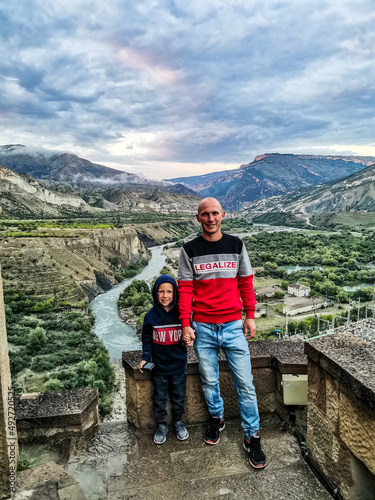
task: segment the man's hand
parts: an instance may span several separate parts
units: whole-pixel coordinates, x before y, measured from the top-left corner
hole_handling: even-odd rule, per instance
[[[194,344],[195,336],[195,330],[194,330],[189,326],[182,328],[182,339],[184,343],[188,346],[192,346]]]
[[[143,369],[142,371],[143,366],[148,362],[144,360],[143,360],[139,363],[138,368],[141,373],[143,373]]]
[[[254,338],[255,337],[256,327],[254,319],[248,318],[246,318],[244,322],[243,327],[244,336],[248,339]]]

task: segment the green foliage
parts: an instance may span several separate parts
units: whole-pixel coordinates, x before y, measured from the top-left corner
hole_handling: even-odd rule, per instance
[[[260,275],[269,275],[275,278],[289,278],[282,282],[282,288],[287,289],[288,282],[298,282],[311,286],[311,295],[324,295],[333,299],[338,297],[341,303],[347,302],[350,296],[341,286],[352,285],[358,282],[365,282],[372,284],[375,280],[375,268],[363,267],[374,260],[375,250],[375,240],[370,234],[363,237],[357,237],[347,233],[321,234],[314,235],[314,238],[302,233],[283,232],[275,233],[262,232],[250,238],[244,239],[253,267],[265,266],[265,271]],[[300,271],[286,275],[284,268],[279,266],[282,265],[303,265],[307,266],[324,265],[323,270]],[[361,300],[370,300],[370,292],[356,291],[354,297],[361,297]]]
[[[47,391],[51,391],[63,389],[63,384],[60,380],[56,378],[52,378],[45,383],[45,390]]]
[[[54,299],[52,296],[51,298],[44,302],[36,302],[35,306],[34,304],[34,310],[37,312],[42,312],[40,313],[49,312],[53,309],[54,305]]]
[[[125,269],[118,269],[114,277],[118,280],[116,281],[122,281],[120,280],[131,278],[135,276],[141,272],[143,268],[147,266],[149,261],[147,258],[143,258],[132,264]]]

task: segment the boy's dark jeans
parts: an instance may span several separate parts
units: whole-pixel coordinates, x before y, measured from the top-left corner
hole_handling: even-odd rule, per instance
[[[177,421],[182,419],[184,412],[184,405],[186,393],[186,379],[187,377],[186,373],[187,372],[175,375],[163,375],[153,374],[153,383],[154,387],[153,398],[153,406],[156,423],[165,422],[167,417],[167,413],[166,406],[169,392],[172,409],[172,413],[173,421]]]

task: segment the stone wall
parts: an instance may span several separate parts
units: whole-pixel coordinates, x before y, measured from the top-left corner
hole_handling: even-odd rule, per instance
[[[307,373],[307,359],[303,352],[303,342],[297,339],[289,339],[287,340],[259,341],[250,343],[250,348],[252,367],[252,372],[257,395],[259,411],[263,414],[277,412],[281,414],[285,419],[289,418],[288,409],[283,405],[281,379],[283,373],[302,374]],[[141,374],[137,368],[141,358],[141,351],[123,352],[123,365],[125,369],[126,388],[127,419],[140,429],[155,427],[152,407],[152,385],[150,373]],[[188,424],[200,423],[206,421],[208,416],[203,394],[200,376],[198,372],[198,365],[193,348],[188,349],[187,391],[184,420]],[[232,376],[224,355],[220,353],[219,357],[220,375],[220,386],[225,408],[225,417],[229,420],[240,416],[237,394],[233,386]],[[305,407],[299,407],[296,413],[302,425],[306,425],[306,412]]]
[[[339,489],[344,499],[370,500],[375,499],[375,347],[350,334],[344,333],[309,341],[304,348],[308,358],[308,411],[307,446],[312,457],[323,471]]]
[[[17,432],[15,426],[15,422],[14,407],[12,401],[13,396],[10,390],[12,384],[9,363],[8,348],[5,319],[5,315],[1,274],[0,268],[0,498],[6,498],[11,492],[15,478],[15,470],[17,462],[18,449],[17,440]]]

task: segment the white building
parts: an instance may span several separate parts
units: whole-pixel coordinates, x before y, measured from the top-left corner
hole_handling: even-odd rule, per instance
[[[334,305],[333,301],[325,298],[315,297],[313,298],[309,298],[294,304],[283,307],[283,315],[287,314],[289,316],[300,314],[316,310],[322,308],[330,307]]]
[[[302,284],[296,283],[293,284],[288,286],[288,293],[295,296],[300,297],[308,297],[310,293],[311,289],[307,286]]]

